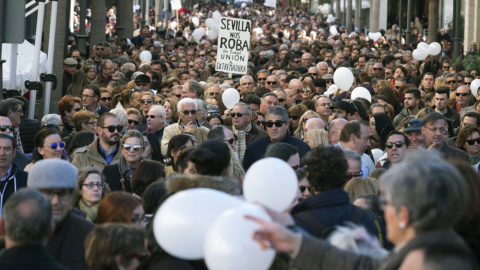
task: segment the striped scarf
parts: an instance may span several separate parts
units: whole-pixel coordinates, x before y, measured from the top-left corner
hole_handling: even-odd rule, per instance
[[[242,161],[245,153],[246,147],[246,136],[250,131],[252,127],[250,122],[244,130],[237,130],[233,125],[233,131],[236,136],[237,134],[236,153],[238,154],[238,158]]]

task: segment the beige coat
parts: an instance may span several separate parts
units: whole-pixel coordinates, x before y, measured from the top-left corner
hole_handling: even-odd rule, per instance
[[[78,168],[79,170],[83,168],[90,167],[94,167],[102,172],[105,166],[110,165],[117,164],[122,156],[122,153],[119,146],[118,146],[116,154],[110,164],[108,164],[101,154],[98,152],[98,148],[99,138],[96,138],[90,145],[82,147],[78,149],[74,152],[74,158],[72,164]]]

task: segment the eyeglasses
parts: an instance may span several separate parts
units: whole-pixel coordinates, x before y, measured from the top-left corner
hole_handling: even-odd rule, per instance
[[[0,125],[0,132],[6,132],[8,130],[12,131],[13,130],[13,126],[11,125]]]
[[[384,145],[389,149],[391,149],[395,144],[396,148],[401,148],[404,144],[406,142],[400,141],[396,141],[398,142],[388,142]]]
[[[446,81],[447,84],[453,84],[458,82],[456,80],[452,80],[450,81]]]
[[[267,81],[266,83],[269,85],[274,85],[278,83],[275,81]]]
[[[148,118],[155,119],[156,117],[161,118],[162,118],[162,116],[148,115],[145,117]]]
[[[293,120],[297,120],[301,117],[297,116],[291,115],[293,116],[288,117]]]
[[[58,149],[56,148],[59,147],[61,148],[59,149],[63,149],[65,147],[65,143],[64,142],[60,142],[57,144],[58,143],[54,143],[50,144],[50,148],[54,150]]]
[[[153,100],[151,99],[141,99],[141,103],[148,103],[149,104],[153,102]]]
[[[438,131],[442,134],[447,132],[447,129],[445,128],[432,128],[425,126],[425,128],[426,128],[434,133],[436,133]]]
[[[248,114],[236,113],[231,113],[231,117],[233,118],[234,117],[239,117],[239,118],[245,115],[246,115]]]
[[[304,92],[309,92],[312,90],[309,88],[305,88],[300,91]]]
[[[331,107],[332,105],[332,103],[320,103],[319,105],[322,107]]]
[[[283,126],[284,123],[288,123],[285,121],[278,120],[274,122],[272,121],[268,121],[264,123],[266,127],[270,128],[274,127],[272,126],[274,125],[279,128]]]
[[[91,190],[95,188],[93,187],[97,187],[98,189],[102,189],[106,186],[102,183],[90,183],[86,184],[82,184],[82,186],[84,186]]]
[[[142,147],[139,145],[134,145],[132,146],[131,144],[123,144],[123,149],[127,150],[125,151],[130,151],[133,146],[133,149],[135,152],[141,151],[140,150]]]
[[[110,97],[103,97],[101,98],[100,99],[100,100],[105,101],[110,101],[113,99]]]
[[[258,81],[262,81],[268,79],[266,78],[257,78]]]
[[[363,173],[362,172],[358,172],[358,173],[351,174],[347,174],[348,178],[349,179],[358,177],[362,177],[363,175]]]
[[[456,93],[457,98],[458,97],[461,96],[466,97],[470,95],[469,93]]]
[[[119,132],[122,132],[123,128],[123,126],[119,125],[116,126],[112,125],[110,126],[102,127],[100,128],[106,129],[104,128],[109,129],[107,130],[112,133],[116,130],[115,129]]]
[[[82,94],[81,97],[82,98],[93,98],[97,96],[90,95],[86,95]]]
[[[190,114],[195,115],[197,111],[198,110],[189,110],[191,111],[187,110],[184,110],[182,113],[185,115],[189,115]]]
[[[58,198],[58,199],[65,200],[65,199],[69,198],[70,195],[72,195],[72,190],[70,189],[50,190],[52,189],[39,189],[40,192],[49,200],[51,200],[56,194]]]
[[[314,193],[312,192],[312,188],[311,186],[299,185],[298,187],[302,194],[306,189],[310,192],[308,193]]]
[[[243,83],[240,85],[253,85],[253,82],[248,82],[247,83]]]
[[[222,140],[225,142],[230,143],[228,144],[232,145],[237,142],[236,141],[234,138],[232,138],[228,140]]]
[[[285,101],[285,100],[286,99],[282,98],[277,99],[279,100],[279,103],[281,103]]]
[[[264,122],[262,121],[257,120],[256,123],[257,126],[264,125]]]
[[[476,141],[477,144],[480,144],[480,138],[478,138],[474,139],[467,140],[465,141],[469,144],[467,145],[474,145]]]
[[[139,125],[139,121],[137,121],[132,119],[128,119],[128,124],[130,124]]]

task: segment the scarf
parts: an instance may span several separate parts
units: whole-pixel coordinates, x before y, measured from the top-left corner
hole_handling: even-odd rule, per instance
[[[91,206],[88,206],[83,199],[80,199],[78,203],[78,205],[79,209],[85,213],[86,213],[86,219],[91,222],[94,223],[96,223],[97,219],[97,212],[100,202],[97,203]]]
[[[237,146],[236,152],[240,161],[243,161],[244,153],[245,155],[246,145],[246,136],[250,131],[252,127],[251,122],[249,122],[247,126],[244,130],[237,130],[233,125],[233,132],[236,136],[237,134],[237,142],[236,146]]]
[[[135,168],[130,167],[127,163],[124,157],[122,156],[119,163],[119,172],[122,178],[121,181],[124,181],[129,183],[130,187],[132,187],[132,182],[133,176],[135,172]],[[141,157],[140,156],[139,162],[143,160],[145,158]],[[124,183],[122,183],[122,187],[125,189]]]
[[[474,165],[478,163],[479,161],[480,163],[480,152],[477,153],[472,155],[469,155],[470,160],[472,165]]]

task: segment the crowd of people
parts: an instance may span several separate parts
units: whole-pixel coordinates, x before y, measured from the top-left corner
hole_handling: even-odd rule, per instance
[[[27,119],[28,101],[16,94],[0,102],[0,230],[5,248],[0,254],[0,268],[83,269],[207,269],[203,261],[187,261],[166,253],[154,238],[152,219],[158,208],[173,194],[189,188],[206,187],[241,196],[241,185],[246,172],[252,164],[265,157],[278,157],[297,172],[298,193],[287,214],[268,210],[273,222],[247,216],[261,227],[252,237],[264,248],[275,248],[279,253],[270,269],[478,269],[480,257],[480,94],[470,87],[479,72],[451,59],[451,40],[439,28],[443,53],[418,61],[411,53],[424,38],[418,28],[410,45],[394,28],[382,32],[382,37],[374,41],[362,32],[348,32],[336,19],[328,23],[323,15],[311,14],[296,8],[270,8],[254,2],[241,6],[209,3],[182,10],[177,25],[170,19],[166,32],[147,25],[138,29],[132,38],[119,38],[115,33],[115,8],[107,12],[105,42],[90,44],[93,54],[88,55],[77,48],[74,35],[69,43],[69,55],[64,61],[62,93],[57,112],[35,119]],[[215,71],[217,43],[207,35],[197,40],[190,35],[197,27],[206,27],[205,21],[217,10],[224,16],[251,19],[253,26],[246,75],[233,75]],[[349,68],[354,78],[350,88],[342,90],[335,85],[334,74],[339,67]],[[229,87],[239,91],[240,99],[231,109],[224,105],[222,95]],[[332,240],[339,225],[355,231],[357,225],[366,228],[362,233],[349,234],[346,240]],[[352,99],[352,91],[359,86],[367,89],[372,97]]]

